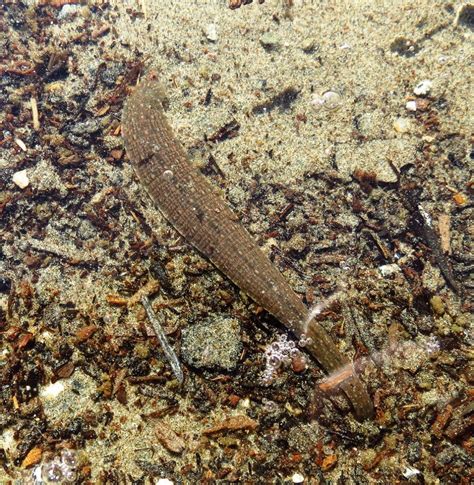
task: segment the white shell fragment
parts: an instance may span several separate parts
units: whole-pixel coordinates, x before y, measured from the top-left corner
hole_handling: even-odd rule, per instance
[[[413,111],[413,112],[417,110],[417,106],[416,101],[411,100],[413,101],[408,101],[406,104],[406,109],[409,111]]]
[[[425,95],[429,93],[431,89],[433,84],[431,80],[429,80],[425,79],[416,85],[413,91],[416,96]]]
[[[15,138],[14,140],[17,145],[25,152],[27,151],[27,148],[24,142],[19,138]]]
[[[405,470],[402,474],[406,479],[407,479],[411,478],[421,473],[421,471],[413,467],[407,466]]]
[[[26,169],[17,172],[13,174],[12,180],[20,189],[24,189],[25,188],[29,185],[30,181],[27,175],[27,173]]]
[[[207,39],[212,42],[216,42],[218,39],[218,34],[216,25],[213,23],[209,24],[205,27],[205,34]]]
[[[304,481],[304,477],[302,474],[298,473],[294,473],[291,478],[293,483],[297,484],[305,482]]]

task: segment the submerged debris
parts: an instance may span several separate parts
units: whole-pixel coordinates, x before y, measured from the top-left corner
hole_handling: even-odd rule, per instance
[[[142,304],[152,325],[158,339],[175,375],[175,376],[180,383],[184,382],[184,377],[178,357],[170,345],[157,316],[153,310],[151,305],[147,297],[143,296],[141,299]]]

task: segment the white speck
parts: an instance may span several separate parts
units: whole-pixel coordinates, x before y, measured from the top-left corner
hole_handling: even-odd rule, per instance
[[[41,397],[48,398],[52,399],[57,397],[65,388],[64,384],[60,381],[56,381],[56,382],[49,385],[44,388],[40,393]]]
[[[406,104],[406,109],[409,111],[413,111],[413,112],[417,110],[417,106],[416,101],[408,101]]]
[[[174,485],[174,482],[166,478],[159,478],[155,483],[155,485]]]
[[[27,148],[25,144],[21,139],[17,138],[14,139],[14,140],[17,145],[25,152],[27,151]]]
[[[395,264],[389,264],[383,265],[378,268],[380,272],[383,277],[389,276],[396,273],[401,271],[399,266],[398,265],[394,263]]]
[[[341,49],[351,49],[352,47],[351,45],[347,43],[344,43],[338,47]]]
[[[216,42],[218,38],[217,28],[215,24],[211,23],[212,24],[208,24],[205,28],[205,34],[208,40],[212,42]]]
[[[298,473],[294,473],[291,478],[292,482],[295,483],[300,483],[304,482],[304,477],[302,474]]]
[[[433,84],[431,80],[429,80],[425,79],[416,85],[414,89],[414,94],[417,95],[425,95],[429,93],[431,89]]]
[[[424,208],[420,203],[418,206],[418,209],[426,224],[431,227],[433,226],[433,222],[431,217],[430,215]]]
[[[415,468],[408,466],[407,466],[405,470],[402,474],[406,479],[412,478],[413,477],[421,473],[421,471]]]
[[[18,187],[22,189],[26,188],[29,184],[30,183],[29,179],[27,175],[26,169],[17,172],[13,174],[12,180]]]

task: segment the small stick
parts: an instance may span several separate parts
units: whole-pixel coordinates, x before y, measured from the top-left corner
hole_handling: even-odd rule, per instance
[[[38,131],[40,127],[39,116],[38,108],[36,98],[32,97],[31,96],[30,102],[32,113],[33,128],[37,131]]]
[[[141,302],[153,327],[157,337],[170,364],[177,380],[182,383],[184,379],[183,373],[177,356],[173,349],[170,345],[167,339],[161,324],[160,323],[157,316],[153,310],[149,300],[146,295],[141,298]]]

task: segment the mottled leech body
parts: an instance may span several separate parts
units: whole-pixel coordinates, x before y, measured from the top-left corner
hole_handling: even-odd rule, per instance
[[[348,358],[341,354],[326,331],[315,320],[306,325],[308,310],[286,281],[239,222],[236,216],[206,178],[191,165],[182,147],[175,138],[162,109],[157,81],[148,78],[138,86],[128,100],[124,109],[122,122],[123,134],[127,152],[141,182],[164,215],[182,235],[238,286],[260,305],[272,314],[297,336],[305,335],[312,340],[306,347],[329,374],[351,364]],[[351,373],[341,386],[351,401],[357,416],[362,419],[371,416],[373,410],[371,400],[362,382]]]

